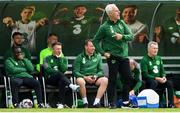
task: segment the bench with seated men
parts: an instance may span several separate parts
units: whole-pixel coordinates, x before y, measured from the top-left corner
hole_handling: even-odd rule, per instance
[[[180,82],[180,57],[176,56],[166,56],[162,57],[162,58],[164,65],[165,71],[167,75],[167,77],[174,80],[175,78],[176,82],[178,79]],[[68,71],[65,72],[65,74],[70,75],[72,75],[72,65],[74,61],[74,59],[77,57],[73,56],[67,56],[68,62],[69,62],[68,67]],[[4,60],[3,56],[0,56],[0,68],[3,72],[4,64]],[[129,58],[135,59],[138,63],[141,60],[142,56],[130,56]],[[35,56],[33,56],[31,57],[33,64],[35,64],[39,61],[37,61],[37,57]],[[106,61],[104,57],[103,58],[103,63],[106,63]],[[7,98],[2,100],[6,100],[7,103]],[[176,89],[176,90],[180,90],[180,89]],[[3,84],[5,83],[0,83]],[[7,96],[6,94],[5,97]],[[7,89],[6,87],[5,89]],[[4,75],[4,72],[3,73]],[[107,106],[107,103],[106,104]]]

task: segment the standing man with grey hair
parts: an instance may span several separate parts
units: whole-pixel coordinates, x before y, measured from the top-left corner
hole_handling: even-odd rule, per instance
[[[152,41],[148,43],[148,51],[147,55],[144,56],[141,61],[141,65],[142,75],[146,83],[147,88],[152,89],[156,91],[157,88],[161,88],[159,89],[165,88],[163,89],[167,88],[168,92],[168,101],[169,99],[168,107],[173,107],[173,87],[171,81],[167,80],[165,72],[163,67],[163,63],[161,57],[157,55],[158,51],[158,43],[153,41]],[[161,94],[163,93],[161,92],[156,92]]]
[[[123,20],[120,20],[120,12],[116,5],[114,4],[108,4],[105,9],[106,12],[109,18],[109,20],[108,20],[102,25],[100,27],[94,38],[94,44],[98,52],[99,52],[106,57],[109,68],[109,76],[108,93],[108,97],[110,104],[109,108],[116,108],[115,102],[116,100],[115,96],[116,94],[116,80],[118,72],[122,75],[122,79],[124,79],[125,83],[123,89],[123,95],[122,93],[123,101],[123,106],[121,107],[128,107],[130,106],[129,99],[129,91],[128,91],[131,78],[130,73],[131,75],[128,56],[128,41],[134,40],[133,39],[133,35]]]

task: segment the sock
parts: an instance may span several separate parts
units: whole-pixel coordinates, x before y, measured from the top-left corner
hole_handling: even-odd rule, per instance
[[[92,105],[95,105],[99,103],[100,101],[100,99],[99,98],[95,98],[94,104]]]
[[[83,97],[85,98],[82,98],[83,102],[83,104],[87,104],[86,103],[88,104],[87,97]]]

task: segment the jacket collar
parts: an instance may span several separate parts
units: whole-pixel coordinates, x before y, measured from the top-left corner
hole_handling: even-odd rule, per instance
[[[116,21],[118,22],[115,23],[109,19],[106,21],[111,24],[116,24],[120,22],[120,19]]]

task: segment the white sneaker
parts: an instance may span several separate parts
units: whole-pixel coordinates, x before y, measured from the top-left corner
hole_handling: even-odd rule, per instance
[[[73,91],[78,91],[80,87],[79,85],[74,84],[70,84],[69,86],[72,90]]]
[[[63,109],[64,107],[64,105],[62,104],[57,104],[57,108],[59,109]]]

